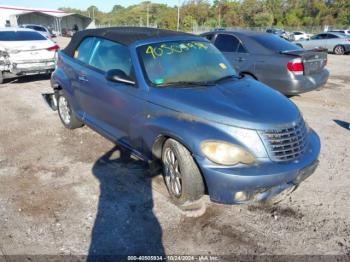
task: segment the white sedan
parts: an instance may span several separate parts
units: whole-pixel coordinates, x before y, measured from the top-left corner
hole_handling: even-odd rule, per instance
[[[312,35],[301,31],[295,31],[293,32],[294,36],[294,41],[305,40],[309,39]]]
[[[59,49],[59,46],[41,34],[31,29],[19,28],[0,28],[0,84],[7,78],[13,78],[25,75],[40,74],[49,74],[54,70],[56,54]]]

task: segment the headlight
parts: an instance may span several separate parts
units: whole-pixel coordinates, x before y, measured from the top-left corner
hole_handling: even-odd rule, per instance
[[[225,165],[234,165],[239,163],[248,164],[253,164],[255,161],[255,157],[251,154],[239,146],[222,141],[206,141],[201,144],[201,149],[204,155],[210,160],[218,164]]]

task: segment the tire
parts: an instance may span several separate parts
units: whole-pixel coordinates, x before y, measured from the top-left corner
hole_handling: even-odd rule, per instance
[[[3,76],[3,72],[1,70],[0,73],[0,84],[3,84],[4,80]]]
[[[335,46],[335,47],[333,51],[334,51],[334,54],[339,55],[344,55],[345,53],[345,49],[342,45],[339,45]]]
[[[164,144],[162,152],[163,175],[165,183],[173,203],[184,210],[191,209],[186,207],[191,207],[205,194],[205,188],[202,176],[198,168],[189,151],[182,145],[174,139],[168,139]]]
[[[82,122],[76,118],[75,114],[62,90],[60,90],[58,94],[57,104],[58,108],[58,114],[62,123],[65,127],[69,129],[73,129],[78,128],[83,126]]]

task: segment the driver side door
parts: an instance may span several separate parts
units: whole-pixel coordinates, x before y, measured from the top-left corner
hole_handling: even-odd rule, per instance
[[[135,130],[134,124],[137,123],[137,118],[142,117],[144,110],[143,90],[135,86],[117,82],[112,82],[106,79],[106,73],[112,69],[120,69],[128,76],[133,77],[133,68],[128,47],[113,41],[96,37],[88,61],[88,63],[83,70],[84,82],[80,87],[80,96],[79,100],[85,113],[84,121],[102,133],[113,141],[120,143],[131,149],[141,150],[142,146],[139,134]]]

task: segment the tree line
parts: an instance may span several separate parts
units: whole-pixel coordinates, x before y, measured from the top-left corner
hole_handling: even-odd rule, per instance
[[[330,25],[334,27],[346,27],[350,26],[350,0],[242,0],[238,1],[222,0],[215,0],[211,2],[207,0],[184,0],[179,8],[180,14],[179,29],[185,31],[191,31],[193,27],[197,26],[212,27],[305,27]],[[88,16],[95,18],[96,24],[103,25],[125,25],[156,26],[160,28],[177,29],[177,21],[178,7],[154,3],[150,1],[146,1],[138,4],[125,7],[115,4],[110,12],[103,12],[95,6],[91,6],[85,10],[81,10],[63,7],[59,9],[69,12],[73,12]]]

